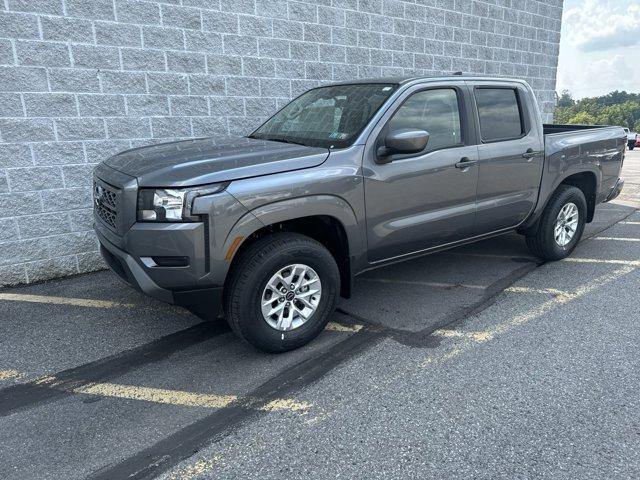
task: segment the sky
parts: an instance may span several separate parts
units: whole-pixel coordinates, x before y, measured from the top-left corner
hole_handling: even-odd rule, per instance
[[[575,99],[602,95],[615,90],[625,90],[629,92],[640,93],[640,0],[565,0],[563,15],[556,91],[560,92],[565,89],[569,90]]]

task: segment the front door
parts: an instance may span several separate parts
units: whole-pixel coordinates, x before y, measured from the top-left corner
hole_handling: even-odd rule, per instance
[[[412,128],[427,131],[430,136],[426,149],[416,154],[394,156],[389,164],[376,161],[376,148],[372,149],[365,160],[364,181],[369,261],[374,263],[399,257],[472,236],[474,228],[477,179],[477,145],[467,145],[465,111],[461,108],[463,104],[464,84],[457,87],[439,87],[420,90],[416,88],[395,104],[398,105],[376,137],[376,142],[380,144],[388,133],[399,129]]]

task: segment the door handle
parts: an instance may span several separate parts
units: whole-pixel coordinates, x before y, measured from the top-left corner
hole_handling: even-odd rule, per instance
[[[466,169],[473,165],[477,164],[479,162],[476,160],[472,160],[467,157],[463,157],[459,162],[455,163],[455,167],[459,169]]]
[[[526,152],[522,154],[522,157],[526,159],[531,159],[541,153],[540,151],[535,151],[531,148],[528,148]]]

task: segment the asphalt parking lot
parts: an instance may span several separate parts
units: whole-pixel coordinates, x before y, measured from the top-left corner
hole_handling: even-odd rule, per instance
[[[325,332],[307,347],[282,355],[265,355],[238,341],[223,322],[204,323],[185,310],[161,304],[133,291],[108,271],[0,291],[0,479],[238,478],[640,478],[640,354],[640,301],[640,151],[628,153],[623,171],[627,184],[621,198],[600,208],[571,259],[545,265],[530,256],[520,236],[509,235],[374,271],[358,278],[353,298],[343,302]]]

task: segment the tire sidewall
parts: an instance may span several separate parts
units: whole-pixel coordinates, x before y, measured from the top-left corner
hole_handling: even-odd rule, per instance
[[[250,343],[263,350],[274,352],[291,350],[308,342],[321,332],[328,321],[328,317],[335,307],[339,292],[340,278],[338,268],[331,254],[319,245],[305,244],[292,245],[282,250],[266,255],[261,258],[257,267],[252,273],[252,277],[245,285],[243,296],[246,300],[240,303],[237,313],[243,320],[239,326],[242,334]],[[297,328],[289,331],[282,331],[275,329],[268,324],[264,318],[260,307],[264,288],[271,277],[282,268],[295,263],[304,264],[314,269],[320,279],[322,290],[320,301],[316,310],[313,314],[304,324]]]
[[[573,250],[581,239],[585,226],[586,221],[587,207],[585,198],[581,191],[576,188],[572,188],[563,192],[557,197],[549,210],[546,222],[546,228],[545,235],[547,236],[546,243],[553,252],[553,256],[559,259],[567,257]],[[569,203],[573,203],[577,206],[579,216],[577,229],[571,241],[566,246],[560,246],[556,241],[554,235],[554,229],[557,217],[562,208]]]

